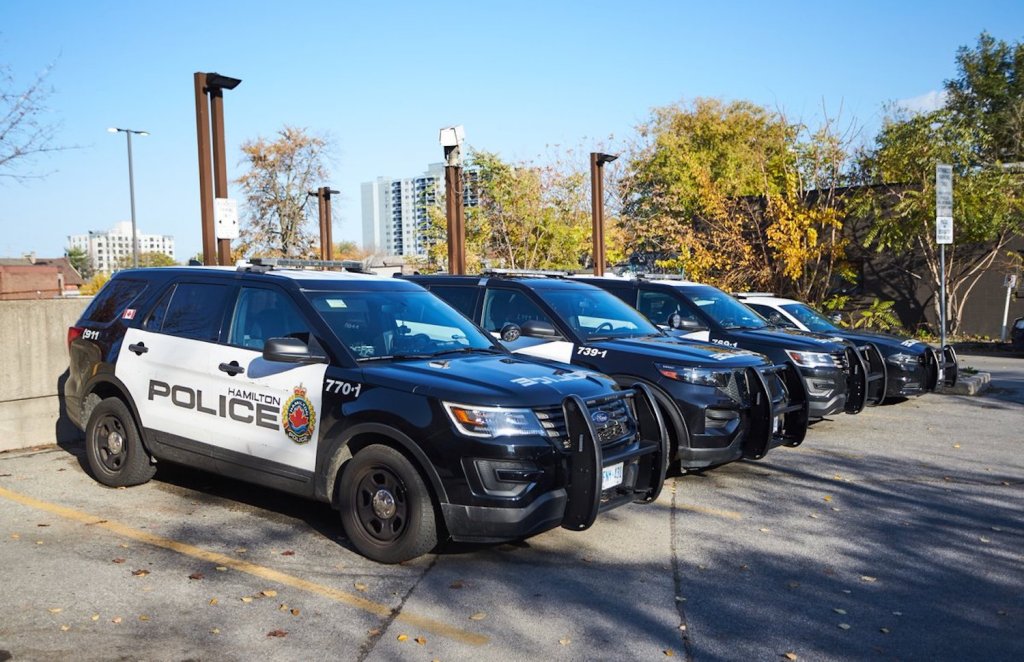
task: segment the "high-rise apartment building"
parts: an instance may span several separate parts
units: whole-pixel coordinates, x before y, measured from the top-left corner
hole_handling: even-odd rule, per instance
[[[384,255],[425,256],[431,242],[427,231],[430,223],[428,210],[439,203],[445,187],[443,163],[429,164],[427,171],[419,177],[403,179],[379,177],[374,181],[362,183],[361,190],[362,222],[364,250]],[[466,207],[476,206],[478,202],[475,172],[469,169],[463,171],[463,202]]]
[[[131,265],[132,247],[132,224],[126,221],[117,224],[108,231],[90,231],[86,234],[68,236],[68,247],[84,250],[88,255],[94,271],[104,273],[110,273],[124,266],[125,262]],[[162,253],[174,259],[174,238],[170,235],[147,235],[140,232],[137,236],[139,254],[148,253]]]

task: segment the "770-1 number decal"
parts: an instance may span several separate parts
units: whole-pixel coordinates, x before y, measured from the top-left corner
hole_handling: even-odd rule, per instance
[[[325,379],[325,392],[332,393],[358,398],[361,392],[362,384],[355,384],[344,381]]]
[[[607,350],[600,349],[588,347],[582,347],[582,346],[578,348],[576,353],[579,355],[591,357],[597,357],[606,358],[607,354]]]

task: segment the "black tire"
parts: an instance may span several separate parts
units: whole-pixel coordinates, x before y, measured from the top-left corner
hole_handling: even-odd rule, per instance
[[[438,539],[434,507],[430,493],[420,473],[408,459],[395,449],[381,445],[371,445],[356,453],[343,468],[339,483],[339,502],[340,515],[346,534],[357,550],[366,557],[381,563],[397,563],[415,558],[428,552],[436,546]]]
[[[92,411],[86,427],[86,452],[88,464],[95,479],[102,484],[113,487],[137,485],[149,481],[157,471],[143,445],[131,412],[123,402],[116,398],[107,398],[99,403]]]

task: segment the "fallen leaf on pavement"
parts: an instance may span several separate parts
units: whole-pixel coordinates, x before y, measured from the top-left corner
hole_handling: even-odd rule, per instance
[[[364,583],[356,582],[355,584],[354,582],[354,587],[357,591],[364,592],[367,590],[368,586]]]
[[[379,628],[373,628],[369,630],[368,629],[367,634],[368,636],[373,637],[379,636],[382,632],[383,631]]]
[[[953,448],[959,449],[962,446],[958,443],[952,445]]]
[[[14,540],[19,540],[20,538],[20,534],[16,533],[13,533],[9,536]]]
[[[464,588],[465,584],[462,580],[454,580],[449,586],[450,589],[460,589]]]
[[[201,572],[194,572],[187,577],[191,580],[200,580],[204,579],[204,574]]]
[[[208,604],[211,605],[217,605],[218,603],[218,598],[214,597],[210,599]]]
[[[832,496],[828,495],[827,495],[823,497],[823,499],[824,501],[829,502],[832,500]]]
[[[663,654],[667,657],[673,657],[675,654],[673,650],[671,649],[665,649],[664,651],[663,649]]]
[[[901,611],[893,611],[892,614],[896,616],[901,616],[903,615]]]
[[[559,640],[559,643],[564,646],[566,646],[570,644],[572,639],[568,638],[563,638]]]
[[[131,574],[134,576],[143,576],[143,577],[151,573],[149,571],[145,569],[136,569],[138,570],[133,570]]]
[[[770,529],[768,528],[760,528],[759,531],[765,533],[770,532]]]
[[[871,583],[872,582],[876,582],[877,578],[876,577],[864,575],[864,576],[859,577],[862,581]]]
[[[839,625],[838,623],[838,627],[843,630],[849,630],[851,626],[848,624],[844,623],[840,623]]]
[[[838,614],[843,615],[847,613],[844,609],[838,608],[834,608],[833,611]]]
[[[408,640],[408,636],[404,634],[400,634],[397,636],[397,640],[401,642],[404,642]]]
[[[39,523],[38,522],[37,527],[48,527],[52,525],[45,523],[44,523]]]
[[[984,543],[989,543],[990,541],[990,539],[986,537],[982,536],[981,538],[980,536],[980,541]]]
[[[282,556],[294,556],[295,552],[292,550],[286,550],[282,552],[281,553]]]
[[[215,627],[210,630],[211,634],[220,634],[220,629]]]
[[[55,614],[59,613],[63,611],[63,609],[58,607],[59,608],[52,608],[48,609],[49,613]]]
[[[140,621],[149,621],[150,619],[151,618],[147,615],[140,615],[139,618]]]
[[[482,612],[477,612],[468,617],[470,620],[477,621],[483,620],[486,616],[486,613]]]
[[[216,566],[215,569],[216,571],[223,572],[227,571],[227,567],[225,566]]]
[[[100,617],[100,615],[99,614],[95,614],[91,616],[91,620],[94,621],[98,621]]]
[[[266,636],[269,637],[282,638],[287,636],[289,632],[279,629],[268,632]]]
[[[886,634],[890,633],[890,631],[889,629],[885,627],[881,627],[880,630],[881,633]]]
[[[427,642],[426,638],[421,636],[417,636],[414,640],[417,644],[421,645],[425,645]]]
[[[121,564],[125,562],[125,558],[115,558],[111,560],[113,561],[112,562],[116,564]]]
[[[236,550],[235,548],[235,553],[239,554],[243,554],[247,552],[247,549],[245,548],[237,548]]]
[[[112,618],[111,622],[116,624],[120,624],[123,619],[119,616]]]
[[[253,602],[253,597],[249,596],[244,596],[239,599],[244,603],[249,603]]]
[[[785,653],[782,656],[786,658],[787,660],[794,661],[798,659],[798,657],[794,652],[790,651]]]
[[[265,590],[261,591],[261,595],[265,597],[273,597],[277,596],[277,592],[276,590],[268,589],[269,590]]]
[[[299,616],[300,614],[300,609],[296,608],[291,608],[290,613],[294,616]]]

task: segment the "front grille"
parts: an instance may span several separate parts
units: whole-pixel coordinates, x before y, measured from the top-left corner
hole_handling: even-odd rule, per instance
[[[617,394],[610,396],[586,401],[601,446],[610,446],[634,434],[635,426],[635,418],[627,396],[623,394]],[[573,446],[568,438],[563,412],[560,406],[536,409],[535,413],[548,436],[567,450]]]
[[[726,395],[735,403],[739,405],[747,404],[750,398],[750,385],[748,384],[746,371],[742,369],[731,371],[728,382],[725,387],[718,387],[720,391]]]
[[[838,367],[845,372],[849,372],[850,366],[845,350],[840,350],[830,353]]]

